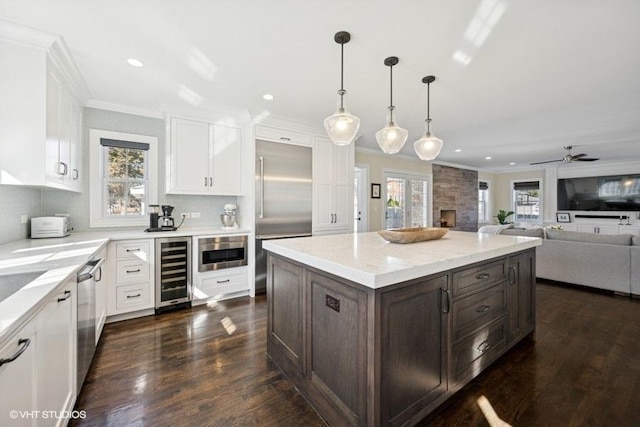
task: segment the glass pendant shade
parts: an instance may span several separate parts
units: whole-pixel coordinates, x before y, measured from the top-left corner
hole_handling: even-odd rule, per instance
[[[393,116],[393,112],[394,106],[388,107],[387,120],[387,125],[376,133],[376,139],[379,146],[382,151],[387,154],[394,154],[399,152],[402,148],[407,140],[408,134],[407,130],[399,127],[395,122]]]
[[[422,160],[434,160],[439,154],[443,146],[443,141],[435,136],[431,131],[430,124],[427,124],[427,127],[425,135],[414,143],[414,148],[418,157]]]
[[[346,91],[341,89],[338,93],[337,109],[334,114],[328,117],[324,121],[324,127],[329,137],[335,145],[341,146],[348,145],[353,141],[359,129],[360,123],[360,119],[357,117],[352,115],[347,111],[346,104]]]

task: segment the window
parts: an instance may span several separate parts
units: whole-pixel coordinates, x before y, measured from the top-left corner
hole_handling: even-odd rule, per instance
[[[538,179],[534,181],[517,181],[513,182],[513,200],[514,222],[542,222],[541,213],[542,205],[541,183]]]
[[[478,223],[491,223],[490,209],[489,202],[490,204],[489,191],[489,181],[478,181]]]
[[[157,138],[147,136],[118,133],[91,129],[90,134],[91,176],[90,203],[90,227],[98,227],[140,225],[148,224],[148,214],[147,210],[150,200],[156,201],[157,175]]]
[[[430,221],[430,178],[425,176],[412,176],[400,173],[386,172],[384,174],[385,186],[384,190],[385,210],[385,215],[383,227],[386,229],[395,228],[424,227],[429,225]]]

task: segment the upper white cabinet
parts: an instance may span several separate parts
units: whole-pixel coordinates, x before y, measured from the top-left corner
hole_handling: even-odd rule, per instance
[[[222,195],[242,195],[242,132],[240,128],[228,125],[217,124],[172,117],[169,124],[170,128],[167,154],[169,158],[170,170],[167,179],[167,193],[174,194]]]
[[[39,186],[50,187],[78,192],[82,190],[83,173],[81,169],[82,100],[86,98],[86,89],[61,39],[24,29],[16,30],[12,24],[0,22],[0,112],[0,149],[2,153],[0,160],[0,184]]]
[[[316,136],[313,145],[313,177],[314,195],[313,218],[313,234],[324,234],[347,233],[352,231],[353,221],[353,181],[354,159],[354,145],[344,146],[335,146],[329,138]]]

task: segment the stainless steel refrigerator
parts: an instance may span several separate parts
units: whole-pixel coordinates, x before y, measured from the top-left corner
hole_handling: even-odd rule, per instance
[[[312,231],[312,151],[310,147],[257,140],[256,145],[255,210],[256,214],[255,221],[256,242],[255,247],[255,283],[256,293],[266,292],[266,280],[267,266],[266,255],[262,248],[262,241],[272,239],[310,236]]]

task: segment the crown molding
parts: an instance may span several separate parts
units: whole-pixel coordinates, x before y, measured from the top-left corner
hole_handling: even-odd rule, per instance
[[[104,110],[146,117],[160,119],[164,120],[165,116],[164,112],[160,112],[142,108],[127,106],[119,104],[112,103],[104,101],[92,99],[87,102],[85,106],[89,108]]]

